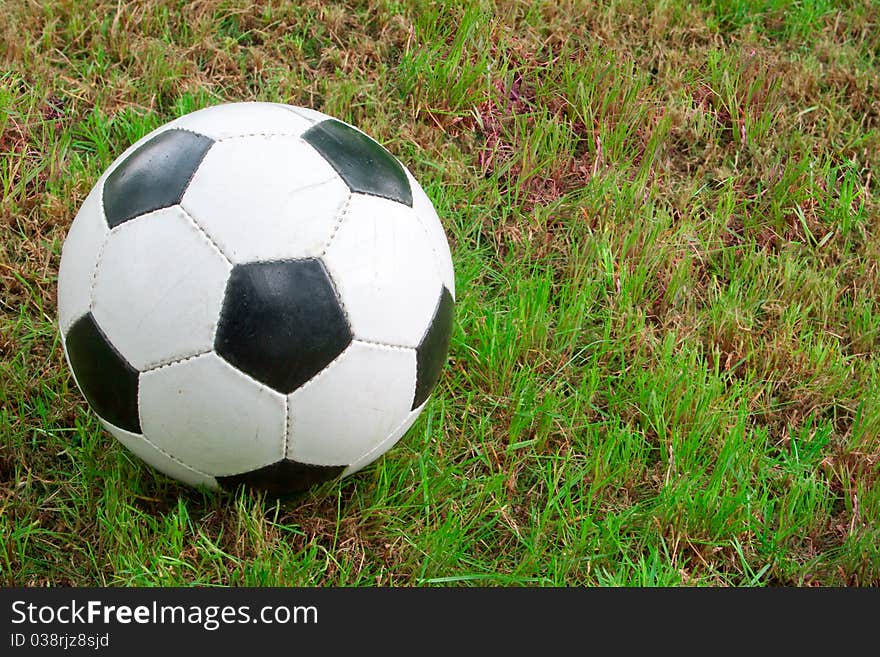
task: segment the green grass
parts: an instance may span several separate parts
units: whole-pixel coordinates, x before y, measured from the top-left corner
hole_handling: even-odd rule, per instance
[[[880,9],[872,2],[733,0],[696,2],[490,2],[367,0],[348,3],[215,1],[191,4],[90,2],[10,3],[0,33],[0,377],[0,582],[7,585],[819,586],[880,584],[880,259],[877,181],[880,162]],[[249,99],[305,104],[354,123],[383,142],[414,171],[438,209],[452,247],[459,299],[449,361],[429,406],[403,440],[376,463],[350,478],[281,503],[248,493],[210,494],[184,488],[139,462],[101,429],[72,382],[54,321],[60,248],[76,210],[103,169],[134,140],[173,117],[217,102]]]

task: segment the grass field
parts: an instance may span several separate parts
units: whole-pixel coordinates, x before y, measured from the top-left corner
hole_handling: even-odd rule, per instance
[[[6,585],[463,585],[880,586],[880,205],[875,190],[880,152],[880,5],[870,2],[751,0],[558,2],[361,0],[354,2],[133,1],[9,0],[0,27],[0,583]],[[452,247],[458,295],[450,357],[432,400],[406,437],[379,461],[356,475],[281,503],[250,494],[216,495],[183,488],[139,462],[99,426],[70,378],[56,326],[56,281],[61,245],[79,205],[105,167],[135,139],[180,114],[218,102],[253,99],[310,106],[364,128],[409,166],[437,206]]]

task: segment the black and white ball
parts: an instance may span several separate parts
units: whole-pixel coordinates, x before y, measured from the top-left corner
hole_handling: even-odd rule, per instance
[[[58,281],[58,316],[65,354],[78,387],[106,429],[137,456],[169,476],[194,486],[234,488],[242,484],[277,494],[297,492],[324,481],[351,474],[378,458],[400,439],[422,411],[446,361],[453,320],[454,277],[448,242],[432,203],[408,170],[389,152],[358,129],[314,110],[273,103],[228,103],[193,112],[160,127],[130,147],[101,176],[79,210],[64,243]]]

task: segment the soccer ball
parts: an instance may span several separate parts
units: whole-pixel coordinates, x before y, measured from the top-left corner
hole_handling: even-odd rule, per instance
[[[78,387],[105,428],[135,455],[171,477],[194,486],[230,489],[243,485],[280,495],[303,491],[316,484],[352,474],[383,455],[403,436],[424,408],[445,364],[453,321],[455,289],[449,245],[432,203],[408,170],[382,146],[351,125],[306,108],[270,103],[228,103],[193,112],[163,125],[131,146],[103,173],[80,208],[64,242],[58,280],[58,317],[65,355]]]

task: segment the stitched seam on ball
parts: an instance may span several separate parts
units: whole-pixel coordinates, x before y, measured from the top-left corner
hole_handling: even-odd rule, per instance
[[[416,347],[407,346],[388,343],[366,339],[356,338],[351,341],[373,346],[398,351],[402,350],[407,351],[415,351]]]
[[[165,132],[173,130],[187,132],[203,138],[211,139],[213,141],[217,141],[208,135],[191,128],[181,127],[176,125],[175,126],[173,120],[172,123],[166,126],[161,126],[165,128],[165,129],[153,136],[156,137]],[[185,118],[183,117],[179,117],[180,119]]]
[[[282,446],[281,459],[287,459],[287,452],[289,445],[290,419],[290,403],[289,396],[286,395],[284,399],[285,409],[284,427],[282,439]]]
[[[415,351],[413,348],[387,344],[358,339],[352,339],[351,343],[341,353],[310,379],[293,392],[288,395],[288,399],[299,392],[308,388],[317,382],[332,365],[343,357],[352,347],[356,343],[379,347],[399,351]]]
[[[231,369],[234,376],[240,376],[257,386],[262,391],[266,391],[271,395],[275,395],[284,398],[287,396],[283,393],[282,393],[263,382],[258,380],[228,361],[221,355],[211,350],[216,356],[221,360],[223,364]]]
[[[227,296],[229,292],[231,272],[224,285],[223,295],[220,302],[220,308],[215,321],[211,339],[211,344],[215,350],[217,346],[217,340],[219,329],[225,318],[228,313],[227,304]]]
[[[208,153],[216,143],[216,140],[212,140],[211,145],[204,151],[187,179],[185,184],[180,194],[179,198],[182,199],[189,187],[197,172]],[[209,139],[211,138],[201,135],[204,137]],[[199,134],[198,132],[193,134]]]
[[[350,209],[352,195],[350,193],[344,203],[326,244],[318,259],[329,280],[339,307],[341,309],[347,325],[353,336],[353,328],[350,315],[338,287],[337,283],[325,261],[323,259],[332,241]]]
[[[192,360],[210,353],[214,350],[210,348],[196,353],[181,357],[178,356],[149,363],[140,370],[141,373],[151,372],[156,370]]]
[[[88,312],[93,312],[94,308],[94,293],[99,265],[101,260],[109,238],[110,229],[107,223],[103,205],[104,183],[104,177],[101,175],[95,185],[100,185],[98,192],[98,201],[99,221],[102,222],[102,227],[107,229],[102,231],[103,238],[93,265],[89,281],[88,298]],[[68,331],[73,322],[69,326],[63,330]]]
[[[216,354],[212,348],[204,352],[197,354],[172,362],[157,366],[150,370],[145,370],[140,373],[153,372],[174,365],[192,360],[213,353],[221,360],[223,364],[231,369],[234,376],[240,376],[252,383],[262,390],[266,390],[271,394],[286,397],[283,393],[281,393],[262,382],[254,378],[228,361],[219,354]]]
[[[338,361],[351,349],[352,345],[355,341],[353,339],[350,344],[328,364],[314,375],[307,381],[294,391],[288,395],[288,398],[295,396],[300,392],[307,389],[316,383],[327,371],[332,365]]]
[[[101,181],[101,186],[99,195],[100,219],[108,229],[104,234],[103,240],[94,264],[89,289],[89,312],[94,312],[95,302],[95,290],[98,271],[106,250],[112,231],[108,226],[103,206],[103,181]]]
[[[230,477],[248,473],[251,472],[274,465],[279,461],[275,460],[272,460],[265,463],[251,467],[250,466],[245,470],[238,470],[234,471],[220,472],[212,476],[216,478]]]
[[[212,353],[213,349],[209,349],[204,351],[184,357],[173,360],[162,362],[144,369],[140,370],[141,374],[151,373],[162,369],[193,360],[206,355]]]
[[[438,296],[438,300],[433,311],[429,322],[423,333],[419,339],[419,345],[421,345],[434,325],[434,323],[438,316],[443,299],[443,290],[446,289],[445,283],[441,281],[440,292]]]
[[[171,454],[148,439],[145,434],[134,434],[167,458],[177,464],[195,474],[210,478],[214,476],[206,473],[192,467]]]
[[[230,266],[234,266],[234,264],[229,257],[220,247],[210,234],[199,222],[195,217],[192,212],[187,209],[182,202],[177,205],[198,233]]]
[[[337,284],[325,262],[320,258],[317,259],[323,269],[327,277],[331,284],[336,301],[343,314],[346,323],[353,340],[354,338],[353,329],[350,316],[340,293],[338,289]]]
[[[137,377],[136,386],[137,386],[136,393],[136,406],[138,418],[138,426],[141,432],[140,434],[143,440],[161,452],[163,451],[153,444],[146,438],[144,430],[143,423],[141,416],[142,396],[141,376],[139,372]],[[169,453],[165,455],[172,459]]]
[[[290,137],[299,139],[301,133],[294,132],[286,130],[281,131],[263,132],[255,132],[230,135],[216,139],[215,142],[220,143],[236,139],[239,139],[251,137]]]
[[[347,197],[341,206],[330,234],[319,256],[322,258],[325,256],[331,245],[343,222],[348,215],[350,211],[353,194],[349,192]]]

